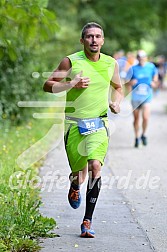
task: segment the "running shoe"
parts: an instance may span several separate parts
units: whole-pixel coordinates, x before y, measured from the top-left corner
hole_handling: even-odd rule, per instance
[[[81,234],[80,236],[84,238],[93,238],[95,237],[95,233],[93,229],[91,229],[91,221],[86,219],[85,219],[81,225]]]
[[[139,147],[139,142],[140,144],[139,138],[137,138],[135,139],[135,143],[134,147],[137,148]]]
[[[70,204],[72,208],[76,209],[80,206],[81,202],[81,196],[79,188],[78,190],[75,190],[71,187],[70,187],[68,195],[68,199]]]
[[[147,145],[147,138],[143,135],[142,134],[141,138],[143,145],[147,146],[145,145]]]

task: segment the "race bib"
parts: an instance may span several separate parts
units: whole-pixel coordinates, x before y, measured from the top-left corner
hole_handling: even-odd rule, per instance
[[[94,118],[92,119],[79,119],[78,122],[78,127],[80,134],[85,135],[87,135],[102,129],[104,128],[104,124],[102,120],[100,119],[102,118]]]
[[[145,95],[145,96],[149,94],[149,86],[146,84],[139,84],[136,88],[136,89],[135,93],[139,95]]]

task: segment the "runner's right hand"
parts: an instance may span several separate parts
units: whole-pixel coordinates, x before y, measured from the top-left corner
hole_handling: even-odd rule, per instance
[[[76,75],[72,81],[70,81],[71,86],[74,88],[80,89],[85,88],[87,88],[89,83],[90,83],[90,78],[86,77],[82,77],[82,70],[80,73]]]

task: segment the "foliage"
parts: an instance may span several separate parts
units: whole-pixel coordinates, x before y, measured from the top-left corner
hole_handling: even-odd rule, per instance
[[[0,69],[1,83],[0,88],[1,96],[0,111],[2,119],[6,119],[7,118],[14,121],[19,121],[24,110],[20,110],[17,105],[18,101],[23,100],[31,100],[37,98],[39,90],[41,90],[41,80],[40,78],[36,84],[31,74],[36,71],[40,73],[43,67],[41,63],[41,48],[44,42],[45,43],[55,35],[55,31],[58,27],[56,21],[55,14],[46,9],[47,1],[41,0],[37,0],[33,1],[29,0],[26,1],[22,0],[16,0],[12,1],[1,1],[0,8],[0,60]],[[25,114],[27,114],[27,110]]]
[[[155,39],[156,45],[155,54],[158,55],[162,55],[166,56],[167,59],[167,48],[166,44],[167,40],[167,29],[165,32],[161,32],[157,38],[156,36],[156,41]]]
[[[0,206],[1,204],[0,213],[0,251],[35,251],[39,250],[38,239],[40,237],[52,237],[56,235],[48,232],[54,228],[56,224],[55,220],[42,216],[39,210],[42,203],[39,194],[39,187],[37,188],[30,183],[35,178],[37,178],[39,162],[30,167],[26,170],[21,170],[21,168],[17,166],[15,161],[20,153],[21,153],[26,149],[31,146],[45,135],[53,123],[52,121],[42,121],[40,124],[40,132],[39,129],[39,122],[32,120],[27,123],[25,123],[21,126],[13,127],[6,125],[4,126],[0,125],[0,129],[3,134],[0,140],[0,144],[2,148],[0,151],[0,159],[1,163],[0,172]],[[47,142],[48,148],[51,143]]]
[[[80,35],[81,27],[87,22],[94,21],[99,23],[103,26],[105,33],[105,43],[102,49],[105,53],[112,54],[117,50],[123,49],[125,51],[134,50],[139,49],[142,45],[141,40],[145,40],[153,42],[156,44],[159,31],[165,31],[167,28],[167,19],[165,18],[167,14],[167,4],[166,0],[154,1],[156,0],[148,0],[144,1],[136,0],[131,1],[121,0],[119,2],[115,0],[110,1],[106,0],[81,0],[63,1],[63,5],[61,4],[61,0],[57,0],[55,5],[53,0],[49,0],[49,4],[48,7],[54,11],[58,18],[60,26],[60,31],[66,30],[66,37],[62,31],[58,37],[56,46],[61,54],[69,53],[70,47],[72,51],[80,48],[77,42],[79,40],[76,34]],[[63,41],[64,51],[60,50],[62,41]],[[73,43],[75,39],[76,43]],[[67,36],[68,38],[68,44],[67,41]]]
[[[153,4],[157,6],[157,11],[156,13],[158,17],[159,30],[163,32],[167,30],[167,17],[166,19],[167,13],[167,1],[165,0],[161,0],[159,1],[153,1]]]
[[[1,220],[0,227],[1,232],[0,233],[0,238],[6,241],[10,241],[13,236],[24,239],[32,239],[40,237],[45,237],[47,234],[56,224],[55,220],[51,218],[44,217],[39,213],[39,208],[42,202],[38,199],[36,194],[35,194],[34,190],[30,190],[27,185],[26,190],[13,190],[9,187],[7,188],[9,192],[8,194],[1,194],[0,201],[2,209],[1,213],[3,217]]]
[[[93,9],[98,17],[101,17],[102,21],[101,24],[103,25],[105,32],[105,36],[110,39],[111,43],[111,47],[110,52],[111,54],[111,50],[120,49],[124,49],[125,51],[135,49],[139,46],[141,38],[147,36],[148,32],[152,27],[156,27],[156,22],[157,18],[154,11],[155,9],[154,5],[152,5],[152,1],[147,0],[145,1],[135,0],[127,2],[126,0],[115,1],[107,1],[93,0],[91,1],[81,3],[81,9],[85,9],[84,5],[88,7],[89,6]],[[82,24],[86,22],[91,18],[88,14],[84,19],[83,17],[80,21]],[[116,47],[112,49],[112,41],[117,41],[117,45],[115,42],[114,44]]]
[[[45,71],[52,71],[64,56],[82,48],[79,42],[81,28],[87,21],[95,21],[99,23],[104,27],[105,35],[105,43],[101,51],[111,55],[117,50],[122,49],[126,51],[139,49],[142,45],[141,40],[150,41],[157,45],[156,54],[160,54],[157,52],[161,47],[159,41],[161,34],[166,34],[167,25],[166,18],[167,2],[164,0],[157,1],[151,0],[142,1],[138,0],[129,1],[123,0],[118,1],[114,0],[110,1],[106,0],[102,1],[98,0],[64,0],[63,5],[61,0],[54,1],[52,0],[25,0],[27,1],[19,0],[4,0],[0,2],[0,76],[1,86],[0,84],[1,99],[0,106],[1,122],[5,119],[9,119],[16,122],[23,121],[29,115],[27,109],[20,109],[17,105],[18,101],[23,100],[37,100],[41,98],[43,80],[42,73],[39,78],[35,80],[32,76],[33,72],[41,73]],[[163,46],[162,54],[167,54],[167,49]]]

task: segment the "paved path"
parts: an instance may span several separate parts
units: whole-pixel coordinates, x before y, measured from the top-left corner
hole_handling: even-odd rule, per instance
[[[130,186],[127,190],[121,191],[131,204],[134,210],[134,215],[144,230],[146,231],[149,238],[156,251],[163,252],[167,252],[167,216],[166,212],[167,206],[167,185],[166,181],[167,177],[167,114],[165,111],[165,104],[167,107],[167,91],[164,91],[154,98],[152,105],[152,111],[151,118],[148,130],[148,134],[149,146],[137,149],[131,148],[134,142],[133,135],[129,132],[132,132],[132,117],[130,116],[125,121],[123,117],[117,120],[116,130],[113,136],[111,151],[111,161],[110,166],[111,166],[115,176],[128,176],[130,170],[132,175],[131,174],[130,184],[132,188],[131,190]],[[144,189],[136,189],[136,181],[143,176],[143,185]],[[154,180],[153,189],[150,186]]]
[[[82,195],[83,201],[79,209],[74,210],[68,205],[67,196],[69,185],[68,179],[69,169],[67,159],[63,147],[63,143],[49,153],[43,167],[41,169],[41,177],[48,175],[52,177],[43,188],[42,197],[44,204],[40,211],[46,216],[55,218],[58,228],[53,230],[61,236],[51,239],[45,239],[41,244],[43,247],[40,252],[52,252],[56,251],[71,252],[77,251],[81,252],[85,251],[100,252],[150,252],[152,251],[167,252],[167,215],[166,211],[167,207],[167,185],[166,181],[167,165],[166,159],[167,125],[167,114],[164,113],[164,104],[167,104],[167,92],[164,92],[155,97],[152,106],[152,113],[148,132],[149,146],[137,149],[133,148],[134,140],[132,122],[133,118],[130,112],[129,101],[125,101],[123,105],[125,109],[120,116],[110,116],[112,122],[110,125],[112,133],[110,144],[104,167],[102,172],[103,184],[94,214],[93,222],[93,226],[96,232],[96,239],[84,239],[79,237],[80,231],[80,226],[84,212],[86,183],[82,188]]]

